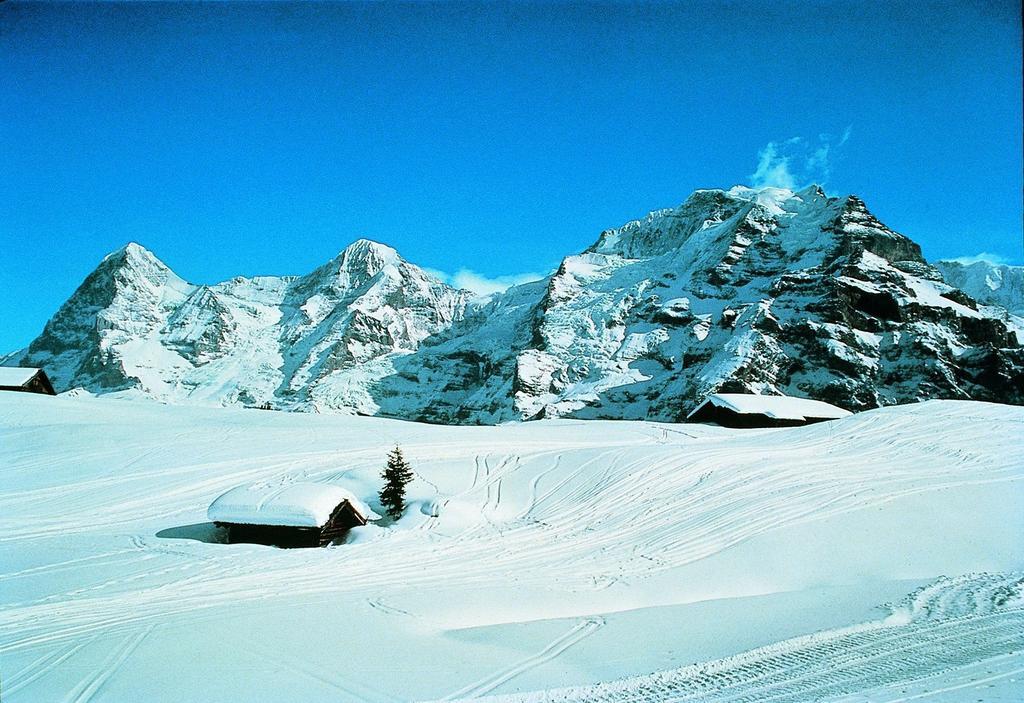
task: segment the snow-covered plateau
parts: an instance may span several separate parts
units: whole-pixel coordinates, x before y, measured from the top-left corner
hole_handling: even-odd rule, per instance
[[[239,278],[212,285],[188,284],[147,249],[133,243],[105,257],[26,348],[0,358],[0,365],[44,368],[58,390],[140,395],[175,404],[234,405],[385,416],[450,424],[494,424],[510,420],[564,417],[680,421],[711,392],[780,394],[816,399],[854,411],[933,398],[1024,404],[1024,304],[1021,267],[930,265],[915,242],[882,224],[857,196],[831,197],[815,186],[795,192],[776,188],[696,191],[681,205],[603,232],[589,249],[565,258],[549,277],[482,299],[447,285],[382,244],[360,239],[318,269],[304,276]]]
[[[4,702],[277,702],[457,700],[493,696],[506,703],[533,701],[826,701],[890,703],[897,701],[1019,701],[1024,699],[1024,463],[1021,459],[1024,408],[976,401],[930,401],[864,411],[832,422],[790,429],[730,430],[711,426],[561,419],[480,427],[430,425],[390,419],[161,404],[147,400],[1,393],[0,398],[0,693]],[[221,542],[205,514],[211,501],[236,485],[337,484],[382,513],[376,499],[385,453],[399,443],[416,472],[404,517],[353,529],[344,545],[297,550]]]

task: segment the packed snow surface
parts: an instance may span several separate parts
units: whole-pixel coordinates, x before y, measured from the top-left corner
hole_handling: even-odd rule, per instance
[[[35,368],[9,367],[0,367],[0,386],[12,387],[21,386],[28,382],[38,373],[39,369]]]
[[[337,485],[309,483],[296,483],[280,485],[270,482],[239,486],[226,492],[212,502],[206,514],[211,521],[230,523],[260,525],[321,527],[325,525],[337,507],[346,501],[365,519],[379,518],[366,504],[350,491]]]
[[[446,427],[375,418],[173,406],[135,400],[0,393],[0,672],[4,703],[52,701],[102,702],[407,701],[503,697],[507,701],[835,701],[1019,701],[1024,699],[1024,544],[1024,467],[1020,453],[1024,408],[945,400],[888,408],[798,428],[741,431],[701,425],[556,419],[489,427]],[[237,485],[342,485],[375,508],[387,452],[398,443],[416,472],[404,517],[352,529],[344,545],[289,550],[227,543],[205,515],[211,501]]]
[[[850,415],[850,412],[822,401],[781,395],[771,395],[720,393],[711,395],[696,409],[690,413],[690,417],[706,404],[728,409],[740,414],[760,414],[774,419],[799,420],[810,418],[836,419]]]

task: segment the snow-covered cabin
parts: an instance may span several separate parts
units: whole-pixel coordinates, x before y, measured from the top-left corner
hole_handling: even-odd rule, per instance
[[[685,418],[688,422],[711,423],[734,428],[754,428],[795,426],[836,419],[850,415],[849,411],[822,401],[790,396],[726,393],[711,394]]]
[[[369,507],[351,492],[337,485],[310,483],[294,483],[282,486],[262,484],[240,486],[232,489],[215,499],[208,509],[208,518],[219,527],[228,528],[228,542],[245,542],[287,547],[307,547],[324,546],[343,535],[352,528],[380,518]]]
[[[56,395],[52,384],[44,371],[39,368],[9,367],[0,367],[0,391],[12,391]]]

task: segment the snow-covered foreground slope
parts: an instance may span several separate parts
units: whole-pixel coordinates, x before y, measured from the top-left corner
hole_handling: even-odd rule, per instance
[[[1024,408],[971,402],[938,401],[866,412],[836,422],[795,429],[738,431],[692,425],[558,420],[493,427],[441,427],[381,419],[167,406],[137,401],[0,394],[0,667],[5,701],[393,701],[509,696],[514,700],[689,700],[772,701],[1019,700],[1024,696],[1024,545],[1024,463],[1020,458]],[[305,551],[219,543],[204,514],[211,499],[240,482],[339,482],[377,508],[375,495],[385,452],[399,442],[417,471],[408,512],[398,524],[357,528],[347,544]]]

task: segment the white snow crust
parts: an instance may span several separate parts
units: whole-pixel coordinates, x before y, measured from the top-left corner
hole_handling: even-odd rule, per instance
[[[1024,509],[1024,465],[1020,453],[1024,408],[975,402],[933,401],[864,412],[826,423],[786,429],[734,430],[705,425],[559,419],[485,427],[450,427],[376,418],[177,406],[102,396],[56,397],[0,393],[0,662],[4,703],[55,701],[111,703],[204,701],[338,703],[387,703],[503,696],[505,701],[872,703],[903,701],[1019,701],[1024,699]],[[224,542],[205,512],[213,499],[238,486],[335,485],[374,501],[387,452],[398,443],[416,471],[401,520],[354,528],[343,545],[289,550]]]
[[[33,378],[40,369],[34,368],[12,367],[0,367],[0,386],[21,386]]]
[[[235,487],[215,499],[208,508],[207,515],[210,520],[219,522],[260,525],[321,527],[326,524],[337,506],[346,501],[366,520],[379,518],[367,505],[352,492],[336,485],[303,482],[279,486],[267,483]]]

